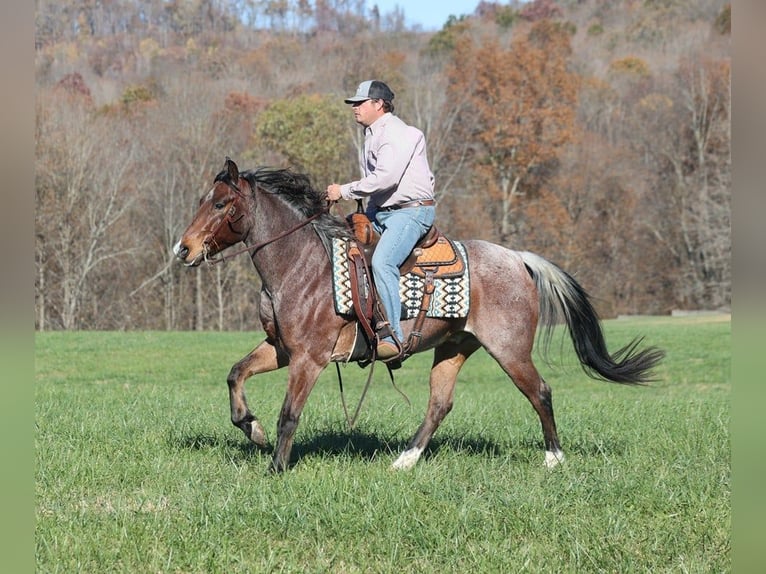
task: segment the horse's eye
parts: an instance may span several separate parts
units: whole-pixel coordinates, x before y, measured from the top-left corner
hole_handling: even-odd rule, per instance
[[[214,204],[214,208],[218,210],[220,210],[224,208],[225,207],[225,203],[221,202],[217,202]]]

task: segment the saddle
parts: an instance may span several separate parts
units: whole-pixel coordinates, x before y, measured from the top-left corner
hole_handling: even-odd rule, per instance
[[[374,344],[377,340],[391,334],[383,307],[379,300],[374,284],[370,267],[372,256],[380,236],[364,213],[360,210],[347,216],[347,221],[353,232],[355,241],[348,242],[347,251],[350,272],[351,294],[354,312],[370,344]],[[422,327],[426,317],[434,290],[434,279],[460,277],[465,271],[467,265],[451,240],[442,234],[434,225],[429,230],[418,242],[409,256],[400,267],[400,275],[411,273],[424,279],[423,296],[413,328],[403,346],[402,359],[412,355],[416,350],[422,338]]]

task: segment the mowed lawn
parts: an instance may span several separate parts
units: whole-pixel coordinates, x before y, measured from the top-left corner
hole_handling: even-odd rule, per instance
[[[36,572],[84,573],[437,572],[729,572],[731,568],[730,363],[730,316],[692,317],[653,317],[604,321],[608,345],[612,351],[639,334],[668,352],[656,383],[640,388],[589,380],[577,364],[568,339],[555,339],[550,365],[538,359],[540,369],[553,391],[555,413],[566,462],[552,471],[545,469],[541,428],[532,407],[485,352],[475,354],[460,373],[454,407],[415,469],[403,473],[389,467],[420,424],[425,410],[431,353],[415,356],[395,373],[397,386],[409,397],[412,406],[392,387],[383,368],[378,368],[355,430],[347,429],[334,368],[326,369],[308,401],[296,436],[293,469],[278,476],[267,472],[272,452],[253,447],[230,422],[226,378],[230,367],[262,339],[261,333],[61,332],[36,334]],[[277,414],[284,396],[286,370],[249,379],[247,400],[274,443]],[[347,403],[354,408],[368,372],[350,364],[342,369]]]

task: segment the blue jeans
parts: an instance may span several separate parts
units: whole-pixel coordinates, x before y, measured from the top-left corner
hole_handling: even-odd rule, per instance
[[[401,314],[401,302],[399,292],[400,275],[399,267],[407,258],[418,240],[423,237],[435,220],[435,206],[420,206],[391,211],[378,211],[375,216],[374,224],[381,236],[372,258],[372,270],[375,284],[392,330],[400,341],[403,342],[403,334],[400,326]]]

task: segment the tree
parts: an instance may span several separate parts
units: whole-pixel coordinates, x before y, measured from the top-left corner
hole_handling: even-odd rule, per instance
[[[88,99],[77,93],[64,93],[60,91],[52,97],[41,97],[38,101],[36,120],[36,245],[38,328],[42,330],[53,324],[64,329],[80,328],[84,306],[89,299],[98,296],[91,282],[96,273],[108,263],[119,265],[131,251],[131,246],[117,230],[126,217],[133,198],[130,171],[137,143],[126,131],[95,112]],[[57,309],[57,316],[50,316],[51,309]]]
[[[506,242],[515,230],[514,222],[517,199],[526,193],[555,161],[563,146],[572,139],[577,95],[577,76],[569,71],[567,66],[570,49],[568,32],[556,24],[545,20],[532,26],[526,35],[520,35],[505,48],[496,37],[477,46],[470,38],[464,37],[457,44],[449,71],[450,82],[449,93],[458,100],[468,97],[470,108],[457,127],[459,139],[474,142],[473,168],[491,201],[501,200],[496,211],[501,240]]]
[[[674,75],[668,87],[639,99],[631,118],[636,141],[657,177],[654,200],[657,211],[646,223],[657,240],[666,247],[669,258],[676,265],[675,298],[678,304],[691,308],[727,306],[731,300],[731,266],[730,209],[731,197],[729,64],[727,60],[712,60],[702,57],[683,62]]]
[[[274,101],[257,119],[258,145],[277,153],[286,160],[289,167],[309,174],[316,185],[349,180],[353,174],[355,156],[348,133],[347,128],[353,121],[347,106],[337,98],[315,94]]]
[[[181,268],[172,251],[172,247],[188,224],[199,199],[211,184],[214,176],[221,167],[226,156],[238,157],[243,154],[251,134],[240,128],[246,114],[252,113],[258,103],[241,96],[224,95],[211,84],[173,79],[163,86],[165,97],[159,105],[148,109],[142,125],[153,128],[155,136],[144,142],[147,155],[141,180],[141,225],[147,239],[144,268],[131,286],[131,294],[136,302],[148,292],[159,295],[153,300],[163,302],[152,314],[156,318],[163,317],[161,327],[167,329],[191,328],[204,331],[211,324],[221,330],[232,314],[242,313],[257,316],[254,312],[258,286],[251,281],[244,285],[232,285],[231,277],[238,277],[240,262],[212,269],[205,266],[191,271]]]
[[[470,103],[467,95],[450,93],[448,79],[443,72],[444,56],[437,51],[429,50],[421,54],[416,66],[416,73],[419,80],[416,86],[405,94],[411,104],[407,107],[412,110],[407,117],[412,124],[418,126],[424,133],[427,139],[429,163],[436,179],[437,193],[441,202],[453,191],[453,184],[460,181],[460,176],[465,167],[470,141],[456,139],[454,131]]]

